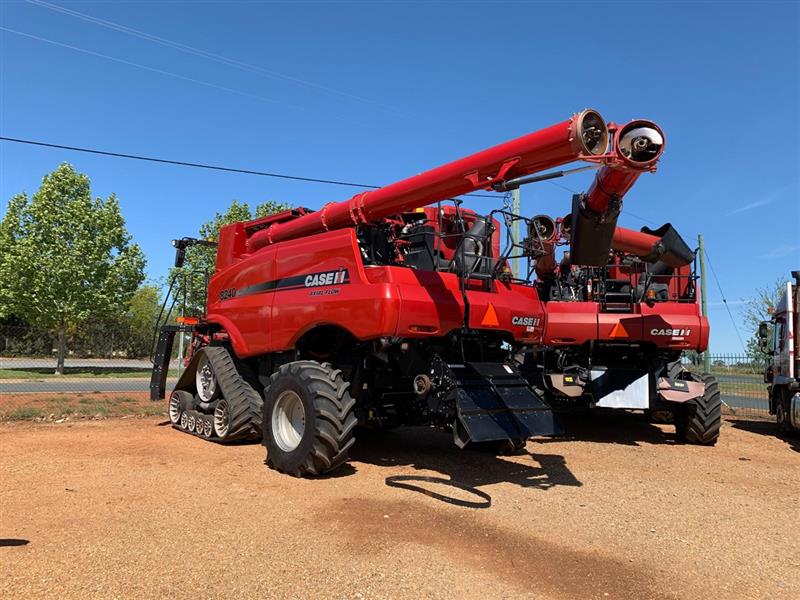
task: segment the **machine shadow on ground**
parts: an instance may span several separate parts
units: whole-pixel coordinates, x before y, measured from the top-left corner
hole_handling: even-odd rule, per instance
[[[410,467],[416,470],[439,473],[445,477],[432,477],[428,474],[414,475],[389,475],[385,481],[388,486],[419,492],[439,500],[452,504],[474,508],[485,508],[491,505],[491,496],[479,488],[500,483],[508,483],[527,488],[547,489],[557,486],[581,486],[582,484],[569,469],[562,455],[536,452],[537,442],[532,442],[526,450],[511,456],[497,456],[483,451],[457,448],[448,434],[428,427],[406,427],[389,431],[359,430],[350,457],[352,462],[360,462],[385,467]],[[453,495],[438,492],[431,488],[439,489],[452,488]],[[465,493],[469,495],[469,500],[462,500]]]
[[[672,424],[665,425],[663,429],[648,421],[643,414],[611,409],[588,409],[583,411],[577,411],[557,414],[564,428],[564,434],[551,438],[545,438],[539,441],[545,444],[554,442],[577,441],[607,444],[616,444],[636,446],[643,444],[678,444]]]
[[[732,419],[730,423],[732,427],[760,435],[776,438],[786,443],[790,448],[796,452],[800,452],[800,434],[796,433],[788,433],[780,432],[777,425],[774,421],[756,420]]]

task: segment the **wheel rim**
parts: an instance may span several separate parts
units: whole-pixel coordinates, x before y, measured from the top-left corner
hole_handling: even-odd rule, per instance
[[[170,399],[168,408],[169,416],[170,420],[172,424],[176,424],[180,423],[182,414],[180,403],[180,400],[177,394],[173,394]]]
[[[292,390],[286,390],[279,395],[273,407],[271,421],[273,437],[277,445],[285,452],[291,452],[299,446],[305,431],[305,410],[300,396]]]
[[[225,438],[228,432],[229,424],[228,407],[226,401],[223,400],[218,403],[214,413],[214,430],[219,438]]]
[[[205,437],[211,437],[213,430],[213,425],[211,419],[207,417],[204,421],[203,426],[203,433]]]
[[[185,412],[181,414],[180,421],[180,426],[183,430],[188,428],[188,416]]]
[[[786,414],[782,403],[779,403],[776,409],[776,420],[779,425],[783,425],[786,421]]]
[[[188,415],[188,420],[187,427],[189,431],[194,432],[195,430],[195,417],[192,415]]]
[[[195,378],[197,391],[198,395],[202,401],[207,402],[211,401],[215,396],[217,389],[217,380],[208,360],[207,355],[204,353],[198,365]]]

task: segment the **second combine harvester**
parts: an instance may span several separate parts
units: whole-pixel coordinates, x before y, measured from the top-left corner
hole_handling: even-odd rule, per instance
[[[312,211],[302,208],[221,228],[214,274],[210,279],[206,312],[193,324],[188,365],[169,398],[169,416],[176,427],[210,440],[264,439],[269,466],[295,476],[328,472],[346,461],[357,423],[389,428],[403,424],[432,424],[450,432],[457,445],[478,444],[499,450],[518,448],[531,436],[557,432],[551,409],[521,375],[512,357],[522,349],[541,344],[546,317],[535,286],[512,278],[507,258],[518,249],[534,259],[548,251],[543,238],[501,249],[499,219],[520,218],[498,209],[483,215],[447,200],[578,160],[594,162],[619,161],[615,146],[609,154],[609,129],[597,111],[585,110],[568,120],[385,187]],[[163,398],[175,327],[161,329],[151,387],[151,398]],[[178,242],[179,252],[196,241],[187,238]],[[650,166],[631,164],[631,171],[646,171]]]

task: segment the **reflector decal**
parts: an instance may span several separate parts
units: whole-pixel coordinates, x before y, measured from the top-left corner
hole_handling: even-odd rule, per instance
[[[481,322],[481,326],[490,326],[495,327],[499,326],[499,322],[496,311],[493,305],[490,303],[484,316]]]

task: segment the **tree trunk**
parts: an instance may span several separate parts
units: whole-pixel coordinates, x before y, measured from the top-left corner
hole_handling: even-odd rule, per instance
[[[55,374],[62,375],[64,374],[64,367],[66,351],[66,330],[64,326],[60,326],[58,329],[58,343],[57,364]]]

